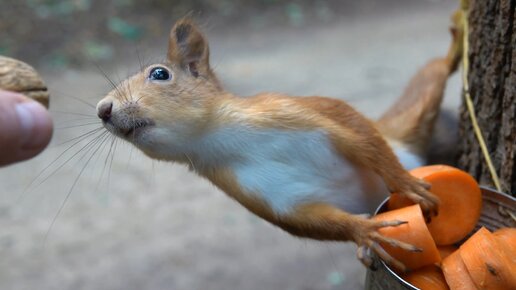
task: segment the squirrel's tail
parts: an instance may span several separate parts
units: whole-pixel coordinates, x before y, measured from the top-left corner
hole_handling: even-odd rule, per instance
[[[382,134],[391,144],[396,149],[403,149],[400,151],[407,151],[421,158],[425,159],[427,155],[428,146],[431,140],[435,123],[439,113],[447,79],[457,68],[462,55],[462,30],[460,24],[460,16],[457,12],[452,16],[453,24],[451,28],[452,42],[446,57],[434,59],[429,62],[415,74],[401,96],[380,118],[376,123],[378,128]]]

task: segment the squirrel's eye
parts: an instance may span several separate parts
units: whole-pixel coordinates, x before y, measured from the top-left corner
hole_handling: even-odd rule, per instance
[[[165,81],[170,79],[170,74],[168,70],[162,67],[155,67],[150,71],[149,78],[151,80]]]

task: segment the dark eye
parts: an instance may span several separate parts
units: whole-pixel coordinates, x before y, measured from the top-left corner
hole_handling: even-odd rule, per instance
[[[170,74],[168,70],[162,67],[155,67],[150,71],[149,78],[151,80],[165,81],[170,79]]]

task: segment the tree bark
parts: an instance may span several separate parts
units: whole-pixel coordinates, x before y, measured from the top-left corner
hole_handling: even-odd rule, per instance
[[[483,134],[489,152],[500,179],[502,190],[516,196],[516,164],[515,160],[516,150],[516,47],[515,14],[516,0],[471,0],[470,4],[469,27],[469,53],[470,69],[468,77],[471,95],[477,116],[478,122]],[[478,142],[475,136],[466,106],[463,103],[460,114],[459,135],[459,166],[471,174],[484,185],[493,186],[492,179]]]

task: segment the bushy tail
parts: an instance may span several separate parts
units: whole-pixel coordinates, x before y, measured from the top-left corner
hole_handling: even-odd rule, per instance
[[[457,11],[452,18],[453,24],[451,28],[452,42],[446,57],[438,58],[430,61],[413,76],[401,97],[383,114],[377,122],[377,127],[386,139],[396,148],[401,147],[420,157],[426,158],[428,147],[440,109],[445,88],[448,77],[456,70],[461,58],[462,52],[462,30],[460,26],[460,15]]]

